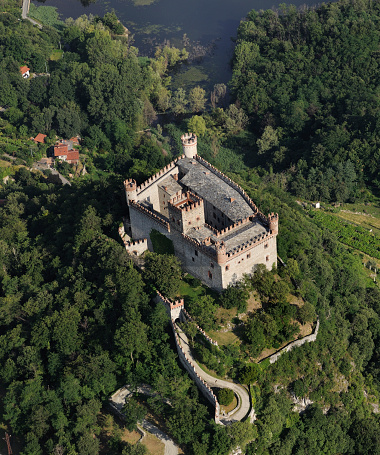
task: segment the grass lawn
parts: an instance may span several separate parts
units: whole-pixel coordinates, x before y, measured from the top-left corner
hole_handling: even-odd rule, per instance
[[[230,405],[226,406],[220,405],[220,409],[221,411],[225,411],[225,413],[227,413],[231,411],[236,408],[236,407],[238,403],[236,396],[234,394],[234,398]]]
[[[146,433],[146,435],[143,439],[141,443],[146,447],[151,455],[164,455],[165,451],[165,447],[164,443],[160,441],[157,437],[149,433]]]
[[[53,61],[57,61],[61,59],[63,54],[63,50],[59,49],[55,49],[51,54],[50,56],[50,60]]]
[[[208,334],[213,340],[217,341],[219,346],[231,345],[236,343],[240,344],[240,340],[232,331],[224,332],[211,330],[207,332],[209,333]]]

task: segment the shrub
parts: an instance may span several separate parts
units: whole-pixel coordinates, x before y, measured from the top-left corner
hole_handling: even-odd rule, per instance
[[[219,389],[217,394],[219,403],[224,406],[227,406],[231,404],[234,398],[234,392],[230,389],[225,388],[223,389]]]

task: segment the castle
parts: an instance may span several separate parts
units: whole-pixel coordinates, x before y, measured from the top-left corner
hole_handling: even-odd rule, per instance
[[[183,154],[139,186],[131,179],[126,180],[124,184],[129,213],[133,241],[125,243],[127,250],[137,255],[148,249],[153,250],[150,234],[153,229],[158,231],[173,241],[175,255],[181,260],[184,270],[219,292],[241,279],[243,275],[253,273],[258,264],[265,264],[270,270],[273,264],[277,265],[277,252],[276,239],[278,232],[278,215],[273,213],[267,216],[261,213],[243,189],[197,154],[197,137],[193,134],[184,134],[182,138]]]

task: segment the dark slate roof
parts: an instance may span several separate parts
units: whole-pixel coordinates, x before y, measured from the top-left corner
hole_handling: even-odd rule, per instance
[[[178,161],[177,164],[181,172],[186,174],[179,182],[186,186],[198,195],[209,202],[227,216],[233,222],[246,218],[254,213],[250,206],[238,192],[199,162],[194,159],[185,158]]]
[[[182,188],[176,180],[170,174],[170,176],[163,180],[158,184],[158,186],[164,189],[171,196],[176,194],[177,192],[181,192]]]

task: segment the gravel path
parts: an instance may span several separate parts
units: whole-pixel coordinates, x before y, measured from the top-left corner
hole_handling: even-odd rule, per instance
[[[151,423],[144,419],[139,425],[146,431],[152,434],[158,438],[163,442],[165,446],[165,450],[164,455],[178,455],[178,447],[171,438],[157,427]],[[122,408],[125,402],[125,398],[132,396],[134,392],[133,392],[125,386],[117,391],[110,399],[111,405],[122,415]],[[151,387],[146,385],[142,385],[137,388],[136,391],[137,392],[148,395],[152,395],[153,393]],[[144,436],[139,440],[142,441]]]

